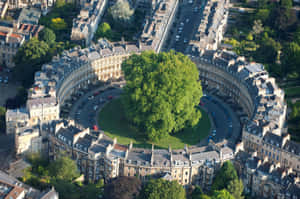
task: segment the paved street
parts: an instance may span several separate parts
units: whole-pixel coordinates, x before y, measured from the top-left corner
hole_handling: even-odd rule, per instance
[[[8,98],[10,98],[14,97],[17,93],[18,87],[20,87],[20,85],[15,83],[16,82],[12,82],[11,77],[11,71],[10,73],[3,71],[1,71],[0,74],[0,94],[0,106],[5,106],[5,103]]]
[[[216,130],[216,134],[215,136],[211,136],[211,139],[216,142],[222,141],[224,139],[230,139],[234,142],[238,137],[240,133],[240,128],[241,128],[238,117],[237,116],[231,108],[225,103],[221,100],[215,96],[209,95],[202,97],[201,101],[203,105],[208,112],[212,120],[213,124],[212,130]]]
[[[9,164],[13,158],[14,140],[14,135],[10,135],[2,134],[1,132],[0,137],[0,171],[1,169],[3,170],[7,169],[9,166]]]
[[[95,120],[96,117],[99,109],[103,107],[105,103],[109,101],[110,95],[114,98],[120,95],[122,91],[120,88],[107,87],[104,91],[103,87],[94,90],[87,93],[78,100],[74,105],[71,110],[69,116],[70,119],[74,119],[77,123],[86,128],[88,127],[92,128],[97,122]],[[96,96],[95,93],[100,93]]]
[[[211,133],[208,139],[201,143],[202,144],[206,144],[209,139],[211,139],[216,142],[222,141],[224,139],[230,139],[234,142],[238,137],[240,133],[240,127],[239,119],[231,108],[221,100],[215,96],[211,95],[208,95],[201,98],[201,104],[208,113],[209,114],[213,124]],[[93,128],[93,126],[97,124],[97,116],[100,109],[108,102],[113,98],[118,97],[121,93],[123,89],[109,87],[105,91],[102,87],[87,93],[83,96],[75,103],[70,112],[69,117],[71,119],[73,119],[79,124],[85,128]],[[213,134],[215,129],[215,135]]]
[[[171,38],[167,50],[173,49],[179,52],[185,53],[189,42],[193,37],[195,32],[197,29],[201,21],[202,11],[204,7],[206,0],[193,0],[191,4],[187,0],[182,3],[181,3],[180,7],[179,20],[176,21],[176,25],[177,26],[172,29],[173,35],[172,33]]]

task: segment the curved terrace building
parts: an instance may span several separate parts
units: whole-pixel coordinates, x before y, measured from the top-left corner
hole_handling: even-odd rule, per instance
[[[195,62],[199,69],[200,78],[204,86],[208,87],[216,88],[221,95],[227,96],[236,103],[240,105],[248,117],[248,121],[243,128],[243,143],[246,150],[252,150],[257,151],[261,157],[267,156],[275,162],[279,162],[284,165],[289,166],[298,171],[300,166],[299,159],[299,146],[289,140],[289,136],[285,131],[284,125],[286,116],[286,105],[284,101],[284,93],[275,83],[275,79],[270,77],[261,64],[246,62],[244,58],[236,56],[234,53],[225,51],[205,51],[199,57],[191,59]],[[36,73],[35,78],[35,83],[29,92],[26,110],[7,110],[7,132],[14,132],[14,128],[18,127],[18,115],[20,115],[20,122],[24,123],[24,117],[28,124],[36,124],[40,121],[46,122],[59,119],[59,108],[70,95],[86,85],[98,80],[105,81],[109,79],[116,79],[122,77],[121,66],[122,61],[133,53],[139,53],[145,50],[151,49],[151,47],[140,43],[137,45],[123,44],[112,44],[105,42],[100,43],[85,49],[75,48],[65,52],[59,57],[54,58],[51,63],[43,65],[42,71]],[[274,153],[263,146],[269,146],[270,144],[274,150]],[[283,159],[284,153],[293,159],[287,160]],[[25,117],[27,111],[28,116]]]
[[[59,107],[63,105],[64,101],[79,89],[99,80],[105,81],[122,77],[121,65],[122,61],[134,53],[138,54],[145,50],[151,50],[151,47],[141,42],[137,44],[123,44],[102,42],[84,49],[78,47],[65,52],[59,57],[55,57],[50,63],[43,65],[42,70],[35,74],[35,82],[29,93],[26,108],[15,110],[8,110],[6,114],[7,128],[7,133],[16,133],[16,151],[22,154],[28,152],[35,152],[45,148],[37,141],[43,141],[36,136],[31,136],[29,132],[40,131],[40,135],[49,138],[49,156],[55,159],[61,150],[68,153],[77,163],[78,167],[87,180],[97,181],[102,178],[106,180],[119,176],[138,176],[145,181],[149,175],[159,175],[166,174],[164,178],[176,180],[183,185],[192,184],[198,184],[209,189],[215,173],[225,160],[234,159],[235,153],[241,149],[250,153],[256,152],[258,158],[262,159],[282,168],[291,169],[299,175],[300,171],[300,146],[291,140],[285,129],[286,109],[283,92],[276,84],[274,78],[269,77],[262,64],[246,62],[244,58],[227,51],[205,51],[192,59],[199,69],[199,77],[202,82],[204,89],[215,89],[220,96],[225,96],[230,100],[239,105],[248,118],[242,129],[241,142],[237,143],[224,142],[220,143],[211,143],[205,147],[193,147],[180,150],[142,149],[119,145],[116,139],[112,140],[101,133],[79,128],[73,123],[59,120]],[[23,126],[35,128],[31,131]],[[33,146],[22,142],[32,142]],[[36,124],[40,124],[40,128],[37,128]],[[21,131],[26,128],[26,132]]]

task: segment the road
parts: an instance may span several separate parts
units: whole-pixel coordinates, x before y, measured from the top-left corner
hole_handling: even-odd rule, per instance
[[[239,137],[240,131],[241,126],[238,118],[234,111],[230,108],[230,106],[225,103],[220,99],[215,96],[211,95],[208,95],[201,98],[201,101],[204,107],[207,111],[211,118],[213,123],[213,131],[215,128],[216,132],[216,135],[214,136],[211,135],[211,139],[216,142],[220,142],[224,139],[231,139],[231,141],[235,142],[235,140]]]
[[[172,49],[178,52],[180,52],[185,53],[189,42],[193,37],[201,21],[202,13],[206,0],[193,0],[193,3],[189,3],[188,1],[181,3],[179,8],[180,10],[179,17],[179,21],[178,19],[176,25],[172,30],[173,34],[171,36],[170,42],[169,42],[167,50],[171,50]]]
[[[109,96],[112,96],[113,98],[117,97],[122,93],[122,89],[118,88],[108,87],[103,91],[98,91],[101,89],[97,89],[86,94],[80,98],[72,108],[70,112],[69,117],[70,119],[74,119],[76,123],[80,125],[85,128],[93,128],[94,125],[97,124],[96,117],[97,119],[97,114],[98,110],[102,108],[109,100]],[[95,96],[93,95],[95,92],[99,92],[99,94]],[[92,100],[90,96],[94,96]]]
[[[210,139],[216,142],[219,142],[225,139],[230,139],[233,143],[239,137],[241,125],[237,116],[231,108],[219,98],[213,95],[208,95],[201,98],[201,104],[208,113],[212,121],[213,125],[212,130],[216,130],[216,135],[210,134],[210,137],[200,144],[207,144],[208,139]],[[109,87],[109,89],[104,90],[94,97],[91,97],[94,93],[99,91],[99,89],[94,90],[87,93],[78,100],[71,110],[69,116],[70,119],[73,119],[84,128],[93,128],[94,125],[97,125],[97,116],[99,111],[104,105],[110,101],[109,96],[111,96],[114,98],[118,97],[122,92],[122,88],[115,88]]]
[[[14,135],[8,135],[0,133],[0,169],[4,170],[8,168],[9,166],[9,164],[13,158],[14,154],[13,155],[14,143]]]
[[[18,83],[12,82],[12,76],[11,72],[3,71],[1,71],[0,74],[0,91],[1,95],[0,100],[0,106],[5,106],[5,103],[8,98],[14,98],[17,93],[18,89],[21,85]],[[4,83],[5,78],[6,79],[6,77],[8,82],[6,83]]]

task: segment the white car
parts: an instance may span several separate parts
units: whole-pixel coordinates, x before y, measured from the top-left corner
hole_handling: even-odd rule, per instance
[[[216,130],[214,130],[216,129],[212,130],[212,136],[216,136]]]
[[[88,100],[90,100],[94,99],[94,96],[92,95],[88,97]]]

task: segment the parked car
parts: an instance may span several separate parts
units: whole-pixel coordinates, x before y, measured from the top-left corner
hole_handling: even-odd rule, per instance
[[[110,95],[110,96],[107,97],[108,100],[112,100],[114,97]]]
[[[93,95],[96,96],[100,94],[100,91],[96,91],[98,92],[94,92]]]
[[[90,100],[94,99],[94,96],[92,95],[88,97],[88,100]]]

